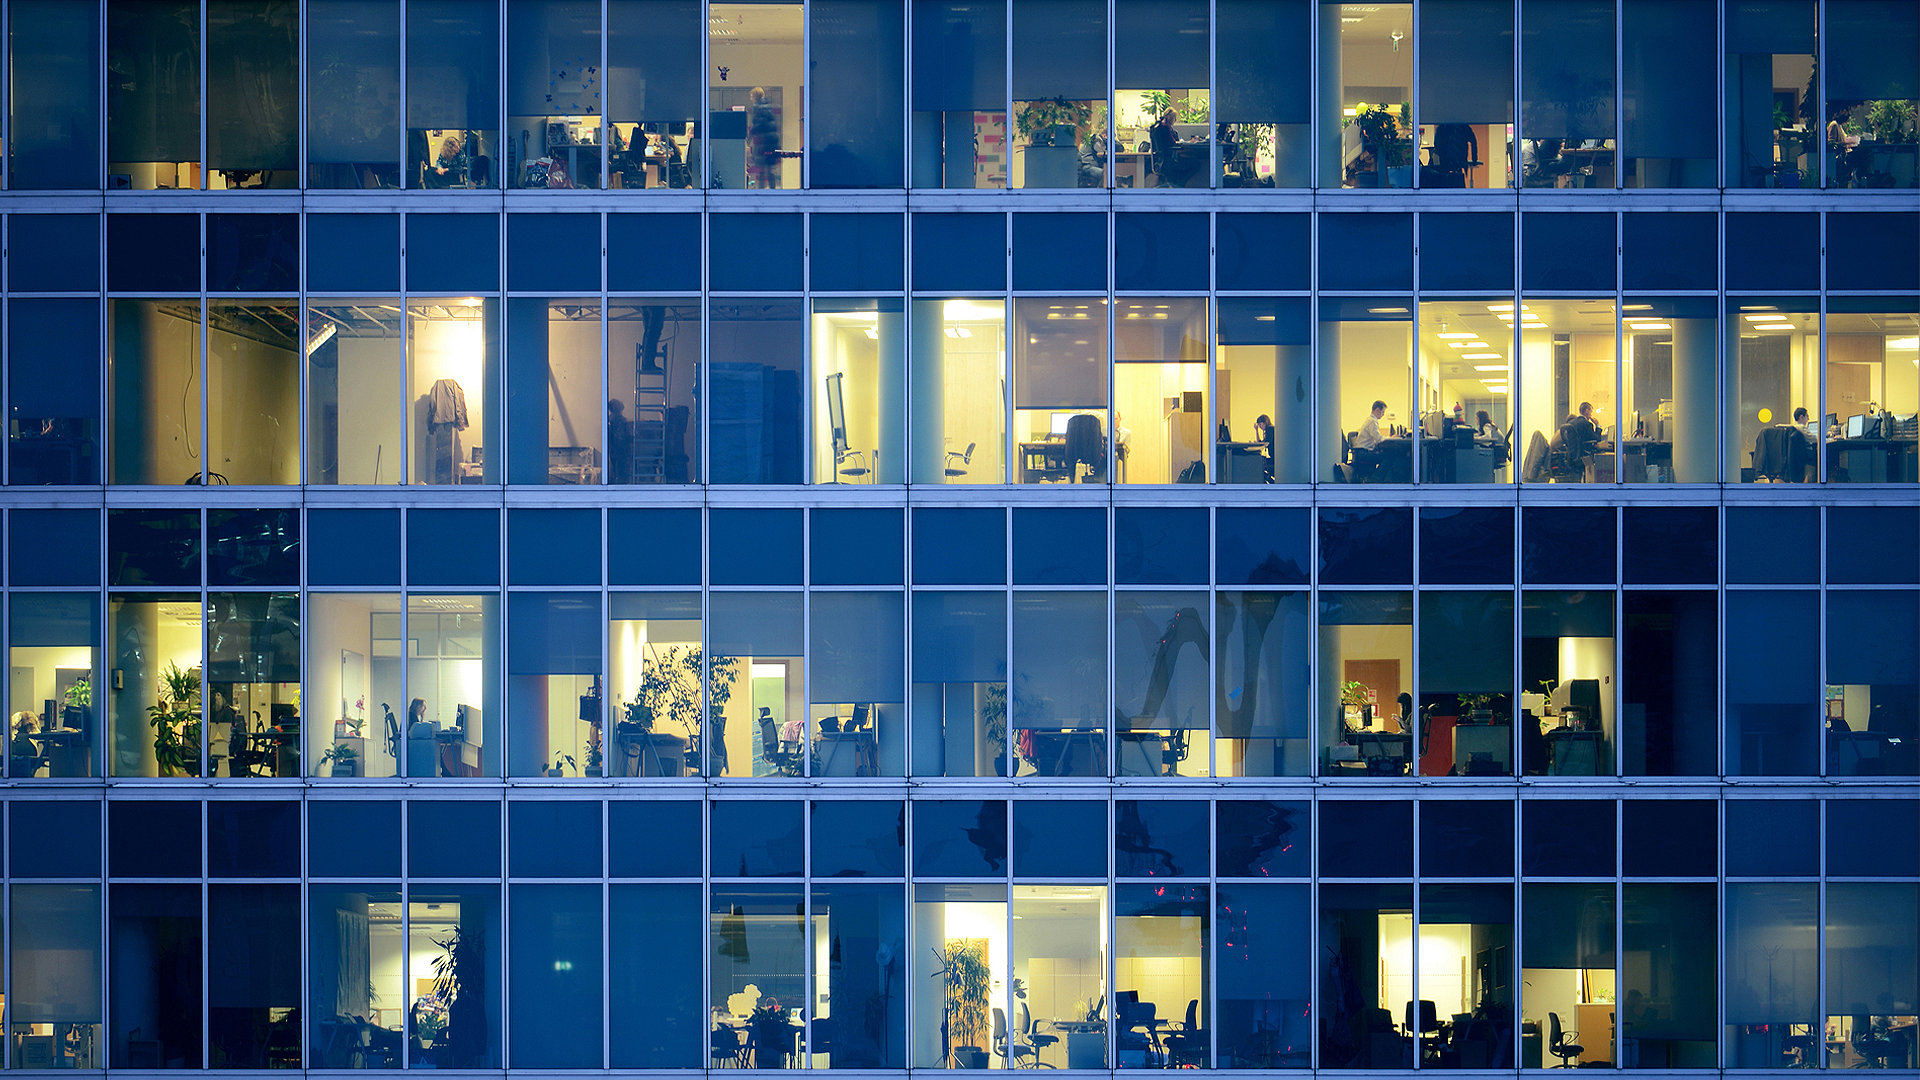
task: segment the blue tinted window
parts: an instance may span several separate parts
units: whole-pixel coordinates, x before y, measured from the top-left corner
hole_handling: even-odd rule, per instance
[[[1114,812],[1115,875],[1119,877],[1185,877],[1206,876],[1209,870],[1210,840],[1209,806],[1203,801],[1117,800]]]
[[[1410,509],[1341,509],[1322,508],[1319,518],[1320,540],[1320,582],[1340,584],[1403,584],[1412,581],[1412,514]]]
[[[496,291],[499,283],[498,218],[496,214],[414,214],[406,217],[406,288],[413,293],[455,292],[460,293]]]
[[[1615,219],[1613,214],[1535,213],[1522,215],[1522,272],[1524,290],[1613,290],[1615,279]]]
[[[1423,877],[1511,877],[1514,871],[1513,803],[1506,800],[1427,800],[1420,803],[1419,818]]]
[[[1114,233],[1115,288],[1121,290],[1206,290],[1209,282],[1208,220],[1205,214],[1143,213],[1116,213]]]
[[[1216,579],[1219,585],[1286,585],[1307,583],[1310,557],[1310,513],[1307,509],[1221,508],[1216,511]]]
[[[510,583],[539,585],[598,584],[601,576],[600,511],[591,509],[513,509],[508,512],[508,570]]]
[[[401,804],[396,801],[314,801],[308,804],[308,874],[315,878],[397,878],[401,876]]]
[[[58,292],[97,292],[100,288],[99,234],[100,220],[97,216],[80,214],[13,214],[9,220],[8,244],[12,251],[30,253],[31,257],[11,259],[8,268],[8,289],[12,293]]]
[[[1419,514],[1421,579],[1423,583],[1446,584],[1507,584],[1513,581],[1513,510],[1505,507],[1424,507]]]
[[[201,514],[195,510],[109,510],[108,511],[108,560],[109,584],[137,586],[195,586],[201,582]]]
[[[1818,213],[1769,212],[1727,213],[1725,245],[1726,287],[1730,290],[1817,290],[1820,286],[1820,222]]]
[[[1514,288],[1513,259],[1513,213],[1425,213],[1420,216],[1420,273],[1422,290],[1480,290],[1509,293]]]
[[[299,246],[300,226],[298,214],[208,214],[206,225],[207,253],[207,287],[210,292],[293,292],[299,289]]]
[[[1709,290],[1718,288],[1719,245],[1717,217],[1711,213],[1641,213],[1625,213],[1622,223],[1622,285],[1626,290],[1665,289]]]
[[[849,876],[899,877],[905,875],[905,805],[898,801],[824,801],[813,803],[811,874],[816,877]]]
[[[517,877],[598,877],[602,869],[601,804],[597,801],[516,801],[508,803],[508,873]]]
[[[1107,250],[1106,216],[1098,214],[1026,213],[1013,215],[1013,288],[1021,290],[1104,290],[1108,284],[1104,260],[1088,254]]]
[[[277,509],[209,509],[207,516],[207,574],[209,585],[299,585],[299,511],[289,508]]]
[[[1920,241],[1920,213],[1830,213],[1827,217],[1827,252],[1839,254],[1827,260],[1827,288],[1833,290],[1920,290]],[[1895,241],[1903,236],[1907,242]]]
[[[798,877],[803,873],[804,851],[802,812],[803,804],[797,801],[747,802],[715,801],[711,807],[711,871],[714,877]]]
[[[6,334],[12,362],[8,365],[6,393],[10,419],[8,455],[12,485],[99,484],[101,389],[99,302],[97,298],[49,298],[35,299],[15,298],[8,304]],[[87,363],[33,362],[35,358],[87,357]]]
[[[617,800],[608,803],[609,871],[613,877],[698,877],[701,872],[701,804],[696,801],[663,801]]]
[[[912,287],[915,292],[994,291],[1005,290],[1007,241],[1005,218],[999,214],[917,214],[912,215]]]
[[[509,289],[559,293],[598,293],[600,285],[601,226],[598,214],[509,214],[507,220],[507,276]]]
[[[658,214],[614,213],[607,216],[607,265],[608,288],[617,291],[640,292],[661,291],[686,292],[700,289],[701,243],[700,216],[694,213]]]
[[[709,269],[711,289],[717,291],[770,292],[798,292],[802,287],[802,217],[797,214],[716,214],[709,218],[709,235],[713,251],[752,255],[712,260]]]
[[[1005,801],[932,800],[913,803],[913,873],[916,878],[1000,876],[1006,872],[1007,844],[1007,805]]]
[[[200,221],[197,214],[113,214],[108,216],[107,271],[108,290],[116,292],[198,292],[200,285]]]
[[[636,510],[615,508],[608,512],[608,571],[610,583],[628,585],[698,585],[701,579],[701,534],[700,511],[694,509]]]
[[[1767,799],[1731,799],[1726,802],[1725,846],[1726,874],[1731,877],[1816,876],[1820,871],[1819,801],[1771,798]]]
[[[1612,583],[1616,578],[1616,522],[1614,509],[1599,507],[1529,507],[1522,510],[1522,580],[1530,584],[1589,584]]]
[[[1215,804],[1216,855],[1217,872],[1221,877],[1304,878],[1311,872],[1309,804],[1258,800],[1220,800]]]
[[[1049,509],[1016,508],[1013,513],[1014,583],[1068,585],[1105,584],[1107,575],[1106,538],[1106,511],[1092,508]]]
[[[1827,530],[1828,581],[1836,583],[1912,583],[1920,579],[1920,507],[1847,507],[1835,506],[1828,509]]]
[[[1411,877],[1413,869],[1413,803],[1407,802],[1328,800],[1319,803],[1320,835],[1328,839],[1319,848],[1320,875],[1324,877]],[[1340,838],[1365,837],[1365,843],[1342,842]]]
[[[198,877],[201,869],[201,804],[197,801],[159,800],[117,800],[108,803],[108,829],[109,875],[117,877]]]
[[[10,805],[8,814],[10,873],[13,878],[67,878],[100,876],[100,803],[92,800],[19,800]]]
[[[1305,214],[1251,214],[1223,213],[1216,218],[1216,287],[1222,290],[1304,290],[1309,287],[1310,217]]]
[[[1622,805],[1623,872],[1627,877],[1712,876],[1717,872],[1717,804],[1710,800],[1626,800]]]
[[[1827,873],[1834,876],[1905,877],[1920,875],[1920,801],[1886,798],[1869,800],[1829,800],[1826,805]]]
[[[896,508],[815,509],[811,516],[811,582],[817,585],[896,585],[904,582],[904,512]]]
[[[413,801],[408,808],[408,875],[418,878],[492,878],[500,875],[500,802],[499,801]]]
[[[915,585],[999,584],[1006,582],[1006,519],[1002,509],[916,508],[913,512],[913,564]]]
[[[1612,877],[1616,871],[1615,804],[1609,800],[1540,800],[1524,802],[1522,824],[1522,874],[1529,877]]]
[[[813,214],[810,224],[811,288],[816,291],[898,292],[903,288],[904,220],[897,214]]]
[[[1624,579],[1629,584],[1656,584],[1715,583],[1718,575],[1718,513],[1714,507],[1627,507],[1624,520]]]
[[[713,509],[709,517],[709,572],[712,585],[766,585],[801,584],[803,569],[803,515],[800,509]]]
[[[1726,511],[1726,539],[1727,581],[1734,583],[1811,583],[1819,581],[1819,511],[1812,507],[1728,507]]]
[[[1208,579],[1208,514],[1204,508],[1157,509],[1124,507],[1114,510],[1114,552],[1116,584],[1206,584]]]
[[[307,287],[314,292],[395,293],[400,289],[400,219],[398,214],[309,214],[307,220]]]
[[[207,868],[211,877],[298,877],[300,873],[300,803],[289,800],[217,800],[207,803]]]
[[[1409,214],[1329,214],[1319,217],[1320,287],[1325,290],[1383,291],[1405,292],[1412,289],[1413,217]]]
[[[1107,806],[1106,802],[1062,800],[1016,800],[1012,807],[1012,845],[1013,873],[1016,878],[1085,877],[1106,878],[1108,871],[1106,845],[1078,842],[1074,839],[1107,835]]]
[[[409,585],[422,586],[461,585],[498,585],[500,576],[499,521],[497,509],[413,509],[407,520],[407,568]]]
[[[53,585],[98,585],[100,577],[100,519],[98,510],[16,510],[9,513],[6,550],[10,561],[10,581],[14,586]]]
[[[308,583],[314,585],[397,585],[400,581],[400,511],[396,509],[313,509],[308,511],[306,537]]]

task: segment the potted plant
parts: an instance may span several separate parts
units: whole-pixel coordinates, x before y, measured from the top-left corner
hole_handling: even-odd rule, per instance
[[[485,983],[486,960],[484,935],[480,930],[463,925],[456,927],[446,939],[433,941],[443,951],[433,962],[432,997],[446,1004],[446,1020],[436,1039],[438,1065],[450,1068],[475,1068],[487,1065],[488,1029]]]
[[[1494,716],[1493,705],[1502,696],[1495,693],[1462,693],[1456,695],[1461,713],[1469,717],[1473,723],[1492,723]]]
[[[979,940],[954,940],[935,950],[940,966],[933,975],[941,981],[943,1001],[941,1027],[943,1049],[953,1068],[984,1069],[989,1066],[985,1044],[991,1039],[988,1018],[991,972],[986,960],[985,943]]]
[[[1372,170],[1361,168],[1356,174],[1357,186],[1410,186],[1412,158],[1411,141],[1401,122],[1401,116],[1410,115],[1409,106],[1403,102],[1397,114],[1388,105],[1359,102],[1350,123],[1357,128],[1363,155],[1372,157]],[[1396,170],[1408,171],[1405,184]],[[1365,179],[1370,171],[1372,179]]]
[[[1355,721],[1363,725],[1370,723],[1372,706],[1368,687],[1361,682],[1349,680],[1342,683],[1340,689],[1340,702],[1350,722]]]
[[[702,651],[696,647],[671,646],[654,653],[643,667],[641,683],[632,701],[624,703],[617,732],[626,740],[639,739],[640,776],[680,775],[666,761],[668,756],[691,760],[697,752],[701,706]],[[716,732],[721,726],[719,719],[737,677],[738,659],[715,656],[707,671],[707,697]],[[663,724],[677,729],[677,733],[659,730]]]
[[[567,767],[573,767],[577,772],[578,766],[574,757],[563,753],[556,753],[554,762],[546,774],[551,778],[560,778],[565,776]]]
[[[982,692],[980,712],[985,741],[993,749],[997,763],[995,775],[1013,775],[1013,764],[1007,757],[1008,730],[1007,725],[1007,688],[1005,683],[987,683]]]
[[[320,765],[330,765],[330,775],[334,777],[354,777],[358,775],[358,751],[351,746],[336,743],[325,751],[320,758]]]
[[[201,725],[197,701],[200,690],[198,673],[182,670],[177,664],[170,662],[161,675],[161,691],[159,700],[145,710],[154,734],[154,749],[157,772],[162,777],[199,775]]]
[[[60,720],[61,727],[73,729],[86,729],[91,705],[91,689],[89,677],[82,675],[63,692]]]

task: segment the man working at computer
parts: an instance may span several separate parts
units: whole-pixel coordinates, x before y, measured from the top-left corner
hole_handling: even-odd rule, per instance
[[[1367,477],[1379,469],[1381,462],[1379,447],[1385,438],[1380,425],[1386,410],[1386,403],[1382,400],[1375,400],[1372,404],[1369,417],[1355,434],[1350,442],[1351,464],[1357,478]]]

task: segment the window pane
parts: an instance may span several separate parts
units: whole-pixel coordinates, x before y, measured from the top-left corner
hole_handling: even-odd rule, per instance
[[[714,455],[708,480],[716,484],[798,484],[802,477],[802,316],[798,301],[714,301],[711,311],[708,370],[713,392],[709,404]]]
[[[298,427],[300,366],[298,300],[211,302],[207,308],[207,428],[208,466],[216,483],[289,485],[299,483]]]
[[[811,616],[813,671],[812,686],[813,774],[821,776],[898,776],[904,773],[905,739],[903,593],[819,592],[813,594]]]
[[[1623,989],[1618,1012],[1623,1067],[1645,1069],[1680,1068],[1712,1068],[1716,1063],[1716,1016],[1719,1000],[1715,926],[1717,922],[1715,886],[1710,884],[1628,884],[1623,886],[1624,938],[1621,945],[1626,956],[1646,958],[1646,962],[1623,965]]]
[[[1788,423],[1797,408],[1806,408],[1819,397],[1819,320],[1813,305],[1803,298],[1787,299],[1743,298],[1730,301],[1725,327],[1727,366],[1723,403],[1727,481],[1751,482],[1765,478],[1793,478],[1791,451],[1794,440]],[[1855,457],[1848,448],[1828,446],[1828,475],[1838,478]]]
[[[1022,981],[1027,997],[1013,1000],[1010,1027],[1027,1027],[1019,1020],[1023,1004],[1034,1018],[1071,1021],[1088,1015],[1079,1011],[1084,1003],[1101,1001],[1107,993],[1102,936],[1108,917],[1108,888],[1097,885],[1016,885],[1012,887],[1010,952],[1013,977]],[[1072,1069],[1099,1069],[1107,1060],[1105,1035],[1089,1034],[1069,1032],[1048,1056]],[[1145,1013],[1137,1003],[1143,996],[1137,986],[1113,995],[1111,1010],[1116,1029]],[[987,947],[990,959],[995,951],[993,938],[988,936]],[[1123,1046],[1141,1037],[1138,1031],[1130,1038],[1122,1036]]]
[[[716,593],[709,598],[710,704],[716,716],[709,763],[713,776],[802,776],[808,751],[804,699],[804,639],[801,596],[797,593]]]
[[[507,1012],[512,1021],[510,1066],[560,1068],[597,1068],[601,1062],[602,1012],[602,899],[599,885],[514,884],[509,887],[509,931],[508,984],[511,994]]]
[[[1776,1068],[1787,1062],[1815,1068],[1826,1043],[1815,1027],[1818,1010],[1817,936],[1820,912],[1816,884],[1728,883],[1726,898],[1727,1033],[1731,1068]]]
[[[698,478],[699,424],[694,386],[697,380],[700,312],[697,305],[652,303],[619,299],[609,302],[608,343],[610,400],[607,409],[608,481],[617,484],[691,483]],[[630,366],[625,358],[630,351],[634,358]]]
[[[493,0],[413,0],[407,4],[407,186],[431,188],[497,188],[494,164],[498,160],[499,46],[498,6]]]
[[[1108,876],[1109,849],[1107,845],[1060,843],[1064,837],[1106,835],[1108,812],[1107,803],[1087,800],[1016,800],[1011,804],[1013,873],[1016,879],[1103,878]],[[991,834],[983,827],[983,841]]]
[[[913,13],[912,186],[918,188],[1006,188],[1010,153],[1006,121],[1006,9],[1004,0],[976,3],[965,0],[916,0]]]
[[[109,981],[110,1008],[113,1019],[109,1063],[134,1068],[199,1068],[202,1060],[202,970],[201,891],[198,885],[121,885],[113,886],[109,932],[112,952],[120,956],[139,955],[147,959],[141,964],[116,966]],[[297,960],[286,968],[297,972]]]
[[[201,606],[197,594],[114,594],[108,601],[108,636],[112,667],[121,670],[107,701],[111,728],[110,775],[118,777],[199,776],[202,750],[201,697]]]
[[[709,913],[710,1039],[714,1054],[726,1047],[731,1062],[762,1070],[798,1067],[803,1027],[809,1015],[805,978],[806,934],[803,919],[805,893],[795,885],[737,885],[711,890]]]
[[[1819,764],[1817,681],[1819,677],[1815,650],[1802,646],[1781,647],[1779,636],[1764,628],[1786,626],[1809,631],[1819,623],[1818,598],[1813,592],[1737,591],[1726,595],[1727,772],[1732,775],[1812,776]]]
[[[1013,0],[1013,120],[1020,145],[1011,167],[1012,188],[1107,187],[1106,17],[1104,5],[1088,0]]]
[[[1242,1069],[1305,1068],[1311,1054],[1311,974],[1307,928],[1311,914],[1308,890],[1304,884],[1239,884],[1221,886],[1216,890],[1217,960],[1219,1067]]]
[[[1349,5],[1321,0],[1318,6],[1323,46],[1321,81],[1323,87],[1317,137],[1320,151],[1322,187],[1380,188],[1413,186],[1414,157],[1410,105],[1413,81],[1413,50],[1400,44],[1412,34],[1413,4]]]
[[[207,5],[207,145],[210,188],[298,188],[298,4],[287,0],[221,0]]]
[[[12,996],[8,1020],[14,1068],[95,1069],[103,1067],[102,1020],[101,892],[98,884],[16,885],[9,892],[9,940]]]
[[[1303,0],[1216,0],[1215,71],[1217,95],[1214,101],[1215,123],[1231,126],[1221,140],[1221,187],[1309,187],[1310,46],[1312,8]]]
[[[108,344],[109,422],[114,430],[108,480],[112,484],[182,484],[203,473],[199,394],[179,392],[181,387],[196,383],[200,374],[200,311],[196,301],[115,300],[108,301]]]
[[[1004,592],[916,592],[913,598],[913,634],[912,705],[915,734],[913,773],[920,776],[1000,776],[1007,767],[1007,624]]]
[[[309,186],[320,188],[395,188],[399,187],[400,113],[400,5],[389,0],[310,0],[308,15],[308,135]]]
[[[900,800],[818,801],[812,805],[811,855],[810,872],[815,877],[902,877],[905,873],[905,806]]]
[[[107,188],[112,189],[199,189],[201,72],[200,6],[187,0],[111,0],[107,8],[107,46],[117,77],[108,80]],[[79,137],[90,143],[90,134]]]
[[[818,382],[815,394],[813,476],[816,483],[869,483],[897,484],[905,482],[904,444],[906,437],[905,337],[900,299],[870,300],[814,300],[812,307],[812,368]]]
[[[401,756],[419,746],[427,759],[420,762],[420,775],[431,775],[431,743],[408,741],[395,705],[403,705],[400,600],[398,594],[340,594],[315,592],[307,598],[310,623],[306,700],[321,703],[339,702],[340,713],[329,725],[327,712],[318,712],[307,730],[307,752],[313,757],[315,775],[375,777],[402,775]]]
[[[1320,432],[1320,459],[1335,482],[1411,483],[1412,477],[1411,440],[1393,434],[1415,414],[1410,401],[1413,326],[1408,298],[1381,298],[1321,301],[1319,414]]]
[[[1212,1059],[1209,1036],[1212,1006],[1203,969],[1209,941],[1210,896],[1208,886],[1120,885],[1115,888],[1114,951],[1114,1009],[1117,1063],[1120,1068],[1208,1068]]]
[[[410,444],[415,448],[409,468],[413,482],[438,485],[498,482],[501,472],[496,454],[484,453],[497,419],[498,409],[487,394],[496,377],[497,301],[467,299],[411,300],[408,305],[407,370],[408,402],[426,401],[425,407],[409,407]]]
[[[913,967],[913,985],[936,987],[935,992],[914,994],[912,1061],[920,1068],[987,1068],[992,1041],[991,1008],[1005,1012],[1009,1002],[1007,886],[997,884],[916,884],[913,888],[913,932],[918,946]],[[1082,1059],[1097,1069],[1105,1064],[1103,1035],[1081,1035]],[[1020,1019],[1020,1008],[1033,998],[1015,1004],[1012,1023],[1016,1030],[1031,1030]],[[1034,1006],[1028,1005],[1026,1016],[1034,1018]],[[1051,1057],[1063,1057],[1056,1046]]]
[[[208,1021],[210,1059],[216,1068],[295,1068],[301,1063],[300,910],[299,887],[291,884],[215,885],[207,890],[207,925],[220,929],[208,937]]]
[[[300,777],[300,647],[299,596],[291,593],[214,593],[207,598],[208,690],[211,699],[206,736],[210,749],[209,775]]]
[[[1712,155],[1718,128],[1710,111],[1689,106],[1713,99],[1715,5],[1707,0],[1626,0],[1623,6],[1624,74],[1623,186],[1638,188],[1709,188],[1717,186],[1717,164]]]
[[[1829,163],[1827,183],[1830,187],[1877,188],[1913,188],[1920,182],[1915,173],[1915,109],[1920,103],[1920,14],[1898,0],[1846,0],[1832,5],[1827,14],[1829,38],[1826,51],[1831,60],[1825,90]]]
[[[1522,0],[1522,185],[1527,187],[1614,188],[1615,44],[1615,8],[1605,0]]]
[[[1319,597],[1319,670],[1329,674],[1320,680],[1317,708],[1321,717],[1322,775],[1407,776],[1413,755],[1414,712],[1412,694],[1412,594],[1404,592],[1322,592]]]
[[[1356,885],[1324,885],[1319,890],[1322,955],[1319,966],[1319,986],[1326,988],[1347,984],[1350,1021],[1346,1026],[1324,1025],[1321,1032],[1320,1058],[1323,1069],[1411,1069],[1413,1040],[1400,1037],[1393,1012],[1413,998],[1412,942],[1412,889],[1406,884]],[[1348,984],[1344,974],[1355,957],[1366,957],[1370,977]]]
[[[912,396],[916,436],[912,453],[912,481],[916,483],[1003,483],[1005,478],[1006,384],[1005,304],[998,300],[918,300],[913,301]]]
[[[98,713],[93,693],[98,651],[98,596],[85,593],[20,593],[13,596],[10,608],[9,660],[11,701],[22,708],[13,711],[9,775],[16,778],[42,776],[61,778],[98,776]]]
[[[9,182],[13,189],[92,189],[98,176],[99,91],[99,7],[65,0],[21,0],[10,7],[9,46]]]
[[[904,188],[901,102],[905,75],[901,45],[905,30],[903,5],[879,0],[815,0],[810,9],[809,60],[815,75],[810,88],[808,126],[813,162],[809,185],[816,188]]]
[[[687,0],[611,0],[607,12],[608,34],[607,117],[610,129],[609,188],[689,188],[701,183],[698,149],[700,6]]]
[[[500,1064],[501,995],[503,940],[498,886],[428,886],[414,886],[409,894],[406,992],[414,997],[408,1009],[409,1064],[413,1068],[498,1068]]]
[[[1303,593],[1223,592],[1216,594],[1217,672],[1218,775],[1231,776],[1308,775],[1311,769],[1310,710],[1307,693],[1310,662],[1308,597]]]
[[[508,428],[511,433],[509,482],[523,484],[599,484],[601,477],[601,411],[596,405],[600,389],[602,310],[597,300],[515,298],[507,301]]]
[[[600,128],[604,85],[598,69],[602,46],[600,5],[589,0],[509,0],[507,24],[508,66],[507,122],[510,139],[518,138],[518,170],[505,181],[510,188],[601,188],[603,145],[612,146]]]
[[[597,593],[514,593],[509,596],[509,707],[512,714],[509,774],[515,776],[577,777],[600,774],[602,766],[600,695],[600,605]]]
[[[1920,477],[1914,463],[1914,438],[1920,431],[1920,391],[1913,374],[1920,352],[1920,317],[1913,298],[1837,298],[1829,304],[1826,370],[1826,411],[1847,426],[1827,443],[1829,480],[1861,483],[1911,482]],[[1861,423],[1862,439],[1853,438],[1852,416],[1871,413]],[[1820,430],[1807,423],[1804,428],[1811,436]]]
[[[1912,1026],[1916,986],[1920,981],[1920,943],[1916,942],[1916,926],[1920,926],[1920,890],[1911,884],[1835,883],[1827,887],[1826,932],[1826,965],[1829,1038],[1846,1044],[1828,1058],[1831,1066],[1910,1068],[1914,1062],[1914,1047],[1899,1031]]]
[[[1011,717],[1015,735],[1015,757],[1019,775],[1064,776],[1108,776],[1104,672],[1106,668],[1106,594],[1102,592],[1030,592],[1014,594],[1012,619],[1013,659]]]
[[[1513,775],[1513,654],[1512,650],[1513,598],[1511,592],[1425,592],[1421,594],[1420,707],[1420,775],[1475,776]]]
[[[1423,1038],[1423,1065],[1465,1069],[1500,1068],[1511,1066],[1514,986],[1513,924],[1514,899],[1511,885],[1428,885],[1420,887],[1421,913],[1417,933],[1420,964],[1419,993],[1408,997],[1418,1000],[1417,1037],[1430,1035],[1440,1016],[1450,1016],[1453,1027],[1445,1051]],[[1396,953],[1390,946],[1387,959],[1391,965]],[[1424,1013],[1430,1002],[1435,1014],[1430,1018]]]
[[[405,718],[408,776],[498,776],[501,714],[498,699],[498,595],[481,595],[413,595],[408,598],[406,668],[408,707]]]
[[[1920,608],[1912,591],[1833,592],[1827,595],[1827,683],[1824,696],[1829,773],[1833,775],[1874,775],[1913,776],[1920,772],[1920,719],[1915,686],[1920,685],[1920,649]]]
[[[1016,299],[1014,303],[1014,421],[1020,456],[1018,482],[1110,482],[1108,424],[1107,302],[1099,297],[1050,299]]]
[[[1418,345],[1423,396],[1428,398],[1422,417],[1422,481],[1430,483],[1479,483],[1510,482],[1514,471],[1507,468],[1511,458],[1513,341],[1510,300],[1495,298],[1492,303],[1480,300],[1429,301],[1421,303]]]
[[[1519,318],[1504,310],[1497,313],[1509,327],[1518,322],[1520,333],[1522,431],[1530,451],[1536,438],[1546,443],[1542,455],[1525,454],[1521,479],[1530,482],[1577,483],[1613,483],[1620,471],[1618,454],[1613,448],[1619,418],[1615,408],[1616,346],[1615,304],[1609,299],[1571,300],[1532,300],[1519,306]]]
[[[1306,483],[1311,477],[1307,300],[1292,298],[1224,298],[1219,301],[1219,322],[1215,364],[1217,453],[1215,482],[1233,484],[1258,483]]]
[[[613,735],[607,776],[673,776],[700,774],[700,745],[707,740],[702,728],[702,670],[700,597],[692,593],[644,594],[615,592],[611,598],[611,680]],[[713,704],[722,706],[732,686],[734,666],[718,664],[708,674]],[[725,741],[713,741],[715,773],[726,772]]]
[[[312,1067],[328,1069],[397,1069],[401,1064],[407,995],[402,961],[401,898],[399,892],[365,885],[314,886],[310,893],[309,940],[310,980],[314,1022],[309,1034]]]
[[[1116,301],[1113,370],[1116,429],[1129,431],[1118,455],[1118,482],[1140,484],[1204,483],[1208,440],[1207,302],[1204,298],[1122,299]],[[1169,400],[1178,400],[1174,409],[1167,408]]]
[[[1194,0],[1119,0],[1114,9],[1114,117],[1116,148],[1114,187],[1207,188],[1212,174],[1208,77],[1209,4]]]
[[[1711,776],[1716,773],[1715,690],[1712,675],[1716,668],[1717,616],[1715,598],[1711,592],[1627,592],[1623,602],[1621,673],[1623,776]]]
[[[1115,713],[1125,721],[1117,737],[1119,774],[1141,776],[1210,776],[1206,655],[1209,648],[1205,593],[1127,592],[1115,596]]]
[[[1527,884],[1522,886],[1522,1019],[1537,1026],[1535,1035],[1523,1038],[1523,1068],[1533,1068],[1560,1062],[1601,1067],[1615,1063],[1615,895],[1612,883],[1596,884]],[[1543,1044],[1554,1047],[1552,1058],[1543,1060]]]
[[[701,887],[697,884],[615,884],[608,889],[609,922],[616,927],[648,927],[646,934],[614,933],[610,938],[612,1065],[617,1068],[692,1068],[701,1065],[703,1035],[700,976],[703,949]]]
[[[1819,155],[1815,93],[1816,5],[1810,0],[1761,0],[1727,9],[1726,20],[1726,184],[1730,187],[1816,187],[1819,182]]]
[[[1711,483],[1714,475],[1714,419],[1712,411],[1716,340],[1716,304],[1709,298],[1629,299],[1623,306],[1622,408],[1620,416],[1629,435],[1618,441],[1618,471],[1622,480],[1632,483]],[[1811,464],[1810,452],[1803,457]]]
[[[1523,593],[1522,611],[1520,726],[1525,775],[1580,776],[1612,776],[1616,742],[1614,594],[1610,592],[1533,592]]]
[[[309,309],[308,382],[309,389],[308,482],[315,484],[359,484],[400,483],[405,479],[405,362],[400,309],[396,299],[355,301],[315,301]]]
[[[1509,188],[1513,175],[1509,132],[1513,117],[1513,0],[1428,0],[1422,5],[1420,105],[1422,146],[1428,149],[1427,168],[1421,172],[1421,186],[1444,188]]]
[[[812,1068],[900,1069],[906,1065],[905,1012],[907,996],[898,992],[906,964],[904,887],[899,884],[838,884],[814,887],[811,900],[811,943],[814,955],[813,998],[816,1003],[809,1040]]]

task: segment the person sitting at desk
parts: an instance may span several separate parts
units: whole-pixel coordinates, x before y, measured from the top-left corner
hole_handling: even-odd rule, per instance
[[[38,769],[40,750],[33,737],[39,730],[39,718],[31,711],[22,710],[13,714],[9,754],[12,759],[10,774],[15,777],[32,776]]]
[[[1255,434],[1255,441],[1262,444],[1265,450],[1266,458],[1263,468],[1265,482],[1272,483],[1274,475],[1274,461],[1275,433],[1270,417],[1266,414],[1259,414],[1254,422]]]
[[[1380,426],[1386,410],[1386,403],[1382,400],[1375,400],[1371,405],[1369,418],[1363,423],[1350,442],[1351,462],[1356,479],[1364,479],[1379,469],[1381,461],[1379,448],[1385,437]]]
[[[1182,154],[1175,126],[1178,112],[1169,106],[1149,130],[1153,170],[1160,182],[1161,187],[1183,187],[1193,178],[1199,167],[1191,154]]]

